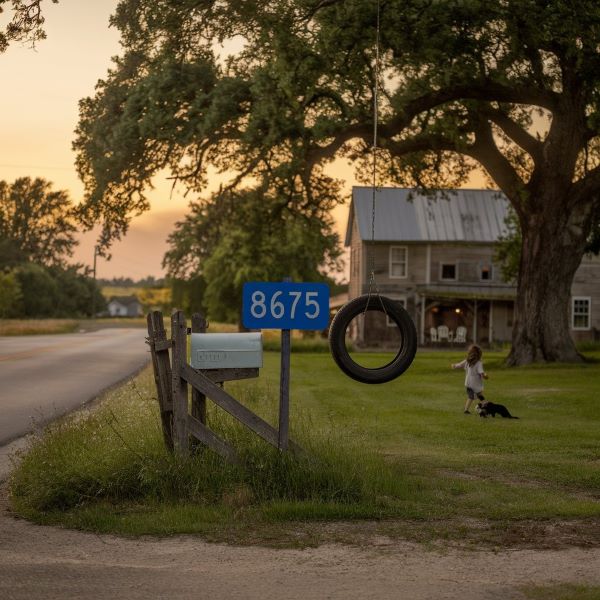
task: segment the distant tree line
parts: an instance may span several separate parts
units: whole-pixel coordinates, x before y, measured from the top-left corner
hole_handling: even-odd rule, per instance
[[[168,285],[168,281],[163,278],[156,278],[150,274],[149,276],[136,280],[129,277],[115,277],[111,279],[105,278],[98,278],[98,284],[102,287],[106,286],[115,287],[121,287],[126,288],[131,287],[154,288],[162,288]]]
[[[97,311],[105,310],[106,303],[99,288],[84,265],[66,263],[78,242],[75,237],[77,219],[75,210],[66,192],[52,190],[51,184],[43,179],[24,177],[16,180],[11,184],[0,180],[0,318],[63,317],[78,317],[91,316],[94,305]]]

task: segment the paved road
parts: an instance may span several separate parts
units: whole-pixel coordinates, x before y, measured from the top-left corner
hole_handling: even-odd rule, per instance
[[[143,366],[149,359],[148,347],[144,342],[145,333],[144,329],[106,329],[95,332],[76,334],[12,337],[0,337],[0,446],[31,431],[35,427],[48,422],[75,409],[96,396],[103,390],[122,380]]]

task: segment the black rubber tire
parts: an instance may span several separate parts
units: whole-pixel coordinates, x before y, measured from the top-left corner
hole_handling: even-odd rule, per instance
[[[387,297],[375,295],[364,295],[354,299],[342,307],[335,316],[331,324],[329,332],[329,345],[334,360],[341,370],[350,377],[362,383],[373,384],[386,383],[398,377],[408,369],[412,363],[417,349],[417,334],[415,326],[407,311],[397,302]],[[376,310],[386,313],[389,318],[394,321],[400,330],[401,338],[401,345],[394,359],[384,366],[370,369],[360,365],[351,358],[346,347],[345,339],[347,327],[355,317],[366,311]]]

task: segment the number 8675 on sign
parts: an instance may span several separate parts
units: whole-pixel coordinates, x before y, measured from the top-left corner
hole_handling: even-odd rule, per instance
[[[244,284],[243,293],[243,325],[250,329],[290,329],[313,330],[325,329],[329,321],[329,289],[326,284],[318,283],[265,282],[253,282]]]

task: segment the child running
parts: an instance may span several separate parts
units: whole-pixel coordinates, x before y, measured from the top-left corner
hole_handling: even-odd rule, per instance
[[[464,410],[464,414],[471,414],[469,409],[475,397],[482,401],[485,399],[483,395],[483,379],[487,379],[488,377],[484,370],[482,362],[482,351],[480,347],[476,345],[471,345],[468,350],[466,359],[458,363],[451,364],[451,368],[456,369],[464,368],[466,373],[465,382],[467,397]]]

